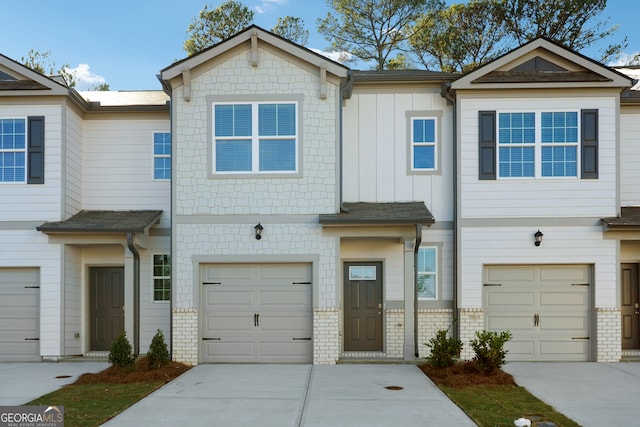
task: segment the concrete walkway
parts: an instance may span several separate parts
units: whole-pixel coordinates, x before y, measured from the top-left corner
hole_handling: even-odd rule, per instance
[[[473,422],[413,365],[344,365],[322,366],[300,365],[199,365],[189,371],[125,411],[105,425],[110,427],[119,426],[204,426],[319,427],[362,426],[373,427],[476,426]],[[400,387],[400,390],[388,390],[390,386]]]
[[[99,372],[107,368],[110,364],[99,362],[64,363],[48,363],[0,363],[0,406],[6,406],[23,405],[41,396],[56,390],[68,384],[75,382],[82,373],[94,373]]]
[[[584,362],[551,363],[539,362],[532,363],[520,362],[510,362],[502,369],[514,376],[516,383],[584,427],[611,427],[640,425],[640,403],[638,396],[640,389],[640,363],[606,363]]]

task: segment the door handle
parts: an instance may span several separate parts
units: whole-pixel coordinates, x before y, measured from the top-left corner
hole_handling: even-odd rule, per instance
[[[254,327],[257,327],[258,325],[258,314],[256,313],[254,313]]]
[[[537,314],[534,314],[534,326],[539,326],[539,320],[540,322],[539,314],[535,313]]]

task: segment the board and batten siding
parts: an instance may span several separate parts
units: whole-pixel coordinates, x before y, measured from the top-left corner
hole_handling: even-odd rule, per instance
[[[170,220],[170,181],[153,180],[153,132],[169,132],[169,119],[161,117],[156,119],[140,118],[136,120],[111,118],[105,119],[85,120],[84,127],[83,191],[83,209],[94,210],[119,210],[162,209],[163,213],[159,225],[168,228]]]
[[[285,52],[259,47],[257,67],[252,67],[248,60],[249,50],[241,46],[226,53],[219,63],[192,75],[190,102],[184,102],[182,85],[175,88],[173,94],[175,165],[175,187],[174,191],[176,215],[229,215],[248,214],[287,215],[333,213],[337,212],[337,188],[338,178],[336,149],[338,145],[339,107],[339,80],[327,77],[327,99],[319,98],[319,70],[290,57]],[[299,174],[265,174],[230,176],[213,174],[211,162],[213,114],[212,103],[217,100],[231,102],[273,101],[277,102],[298,101],[298,130],[300,157]]]
[[[620,206],[640,206],[640,107],[622,107],[620,113]]]
[[[61,220],[62,190],[61,164],[62,138],[62,105],[38,105],[0,104],[0,118],[22,118],[26,119],[30,116],[45,116],[45,171],[44,184],[30,184],[0,183],[0,199],[7,202],[0,204],[0,221],[36,221]]]
[[[467,308],[482,308],[483,278],[483,267],[489,265],[534,265],[557,264],[586,264],[594,266],[595,307],[617,307],[617,245],[615,240],[602,240],[602,227],[594,223],[594,226],[556,227],[549,226],[543,227],[544,236],[541,246],[537,247],[533,245],[533,235],[536,227],[463,227],[460,233],[461,242],[460,256],[464,261],[460,266],[460,281],[461,285],[460,306]]]
[[[616,179],[617,99],[613,97],[579,97],[557,93],[552,96],[538,97],[525,94],[512,98],[462,98],[459,102],[460,116],[459,120],[461,145],[460,156],[460,213],[462,218],[555,217],[601,217],[617,215]],[[599,179],[559,178],[512,179],[478,180],[478,111],[490,110],[518,112],[529,111],[579,111],[586,108],[599,110]]]
[[[352,202],[424,201],[437,220],[452,220],[452,111],[440,93],[440,87],[384,88],[360,88],[356,85],[351,98],[346,101],[343,110],[343,181],[344,201]],[[407,113],[429,112],[438,114],[437,171],[419,174],[410,173],[409,120]]]

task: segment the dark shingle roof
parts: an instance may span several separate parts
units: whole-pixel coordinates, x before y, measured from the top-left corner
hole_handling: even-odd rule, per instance
[[[430,225],[435,222],[434,218],[423,202],[406,202],[376,203],[358,202],[356,203],[344,203],[341,212],[334,214],[326,214],[320,215],[320,224],[327,225],[353,225],[357,224],[361,225],[376,224],[417,224]]]
[[[158,221],[162,213],[162,210],[140,210],[120,211],[98,210],[84,210],[65,221],[53,222],[47,222],[36,228],[39,231],[46,233],[74,232],[79,233],[119,233],[130,232],[141,233]]]
[[[640,228],[640,207],[622,207],[620,216],[616,217],[610,217],[601,219],[609,230],[616,229],[636,229]]]

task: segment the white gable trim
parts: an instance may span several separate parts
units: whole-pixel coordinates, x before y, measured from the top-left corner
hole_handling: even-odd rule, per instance
[[[33,91],[35,95],[40,95],[44,94],[51,95],[69,95],[69,89],[65,86],[52,79],[32,70],[26,66],[15,61],[5,56],[0,54],[0,69],[1,69],[8,74],[16,78],[16,80],[33,81],[41,85],[50,90],[51,91],[36,90],[30,91],[28,90],[20,91],[20,95],[29,94]]]

